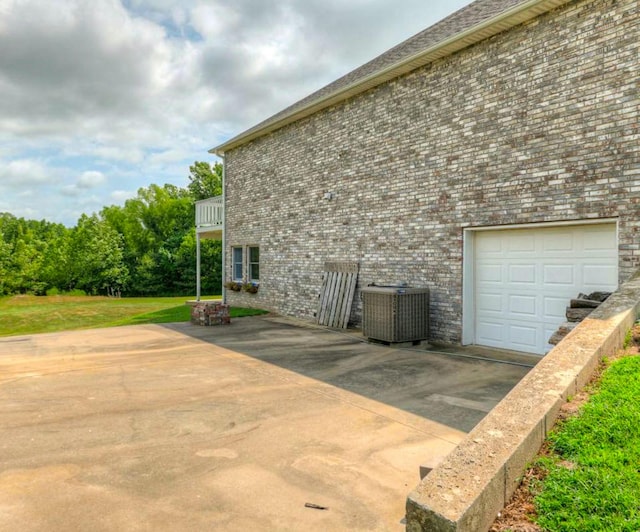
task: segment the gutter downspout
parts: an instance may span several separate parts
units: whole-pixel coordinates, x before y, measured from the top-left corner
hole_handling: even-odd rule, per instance
[[[223,304],[227,304],[227,291],[225,287],[226,269],[226,230],[227,216],[226,193],[226,164],[225,155],[223,152],[221,156],[223,168],[222,175],[222,187],[223,209],[222,243],[222,261],[221,274],[222,290]]]

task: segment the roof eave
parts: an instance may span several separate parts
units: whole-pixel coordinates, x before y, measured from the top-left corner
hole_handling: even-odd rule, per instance
[[[257,138],[268,134],[287,125],[395,78],[440,59],[518,25],[533,19],[546,12],[566,4],[572,0],[530,0],[498,15],[440,42],[435,45],[372,74],[308,104],[304,108],[297,109],[275,121],[265,123],[263,127],[249,129],[226,142],[208,151],[222,157],[224,153]]]

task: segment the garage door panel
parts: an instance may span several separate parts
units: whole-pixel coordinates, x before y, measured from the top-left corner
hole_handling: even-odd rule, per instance
[[[507,239],[507,244],[506,249],[508,252],[509,256],[527,256],[536,253],[536,244],[535,240],[523,238],[519,235],[510,235]]]
[[[485,345],[495,347],[500,347],[505,344],[506,339],[504,333],[504,324],[501,322],[494,322],[483,320],[479,320],[477,324],[476,335],[477,333],[478,343]]]
[[[566,309],[568,302],[566,298],[562,297],[547,296],[543,296],[543,319],[549,319],[556,320],[565,318]]]
[[[616,239],[611,239],[611,230],[594,228],[593,230],[589,232],[588,238],[584,238],[583,248],[585,252],[612,251],[617,251],[617,244]]]
[[[487,293],[479,293],[477,297],[477,306],[479,310],[487,312],[493,312],[502,313],[504,308],[503,300],[503,296],[501,294]]]
[[[551,252],[555,254],[562,252],[569,253],[574,252],[576,248],[574,236],[571,232],[559,232],[549,237],[542,239],[542,247],[543,253],[547,253]]]
[[[573,286],[576,280],[575,271],[575,266],[572,264],[547,264],[543,266],[543,283],[547,285],[556,285]]]
[[[534,264],[510,264],[508,270],[509,272],[508,279],[510,283],[519,284],[519,283],[532,284],[536,284],[536,268]]]
[[[578,293],[599,290],[613,290],[617,287],[618,265],[616,227],[612,222],[606,224],[488,231],[475,234],[474,282],[475,342],[479,344],[542,354],[550,348],[546,341],[565,319],[565,311],[571,298],[576,297]]]
[[[512,295],[514,294],[508,296],[508,303],[509,301],[508,309],[510,313],[520,316],[520,317],[525,316],[536,317],[537,315],[536,309],[537,307],[535,295]]]
[[[541,328],[539,325],[511,323],[507,325],[509,343],[516,348],[528,352],[536,350],[539,342],[539,337],[541,333]]]
[[[503,254],[502,253],[503,244],[502,240],[496,239],[484,239],[477,243],[477,249],[479,253],[486,257],[494,256]]]
[[[479,270],[478,275],[478,283],[496,283],[501,284],[503,281],[503,268],[502,264],[490,264],[484,263]]]
[[[611,285],[617,282],[617,268],[611,265],[602,265],[584,265],[582,268],[582,273],[583,281],[586,287],[600,286],[603,284]]]

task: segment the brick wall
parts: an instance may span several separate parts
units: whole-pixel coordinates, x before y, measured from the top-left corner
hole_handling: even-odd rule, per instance
[[[640,264],[640,127],[639,123],[640,9],[638,0],[577,1],[442,60],[355,97],[229,152],[226,156],[227,198],[227,245],[259,244],[261,249],[261,287],[257,295],[230,293],[231,304],[250,304],[309,319],[313,319],[324,261],[360,261],[360,285],[406,281],[411,285],[431,287],[431,338],[459,343],[461,336],[462,290],[462,236],[464,227],[619,217],[620,277],[624,281]],[[351,319],[357,323],[362,312],[358,293]],[[326,191],[334,192],[333,200],[322,199]]]

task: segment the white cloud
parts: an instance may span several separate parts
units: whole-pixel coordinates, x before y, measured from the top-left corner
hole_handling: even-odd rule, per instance
[[[114,190],[110,195],[110,199],[118,203],[124,203],[128,199],[132,198],[136,196],[136,191],[118,190]]]
[[[42,218],[42,213],[37,209],[31,206],[22,205],[16,209],[11,211],[14,216],[29,219],[38,219]]]
[[[100,0],[90,3],[83,0],[66,0],[55,2],[44,0],[31,0],[13,3],[0,33],[0,85],[3,94],[9,96],[0,100],[0,113],[4,129],[9,128],[19,135],[29,134],[42,135],[57,131],[65,133],[107,130],[109,124],[117,127],[127,123],[131,116],[146,110],[147,98],[163,88],[167,75],[167,58],[170,53],[162,27],[140,18],[132,18],[117,0]]]
[[[86,156],[93,156],[100,159],[137,164],[143,162],[145,155],[143,149],[139,147],[136,148],[123,146],[117,147],[114,145],[102,145],[100,146],[88,146],[84,149],[77,150],[77,153]]]
[[[218,2],[207,2],[209,3],[196,5],[190,10],[189,17],[189,22],[198,33],[206,40],[215,40],[228,34],[231,29],[241,24],[242,20],[242,14],[237,9],[242,7],[238,4],[233,2],[231,5]]]
[[[70,197],[77,197],[79,196],[81,192],[79,188],[75,184],[73,185],[66,185],[61,188],[60,191],[62,195]]]
[[[20,160],[14,160],[4,164],[0,160],[0,185],[5,185],[22,187],[52,182],[54,179],[53,173],[48,169],[46,165],[36,160],[22,159]]]
[[[181,149],[168,149],[161,152],[155,153],[150,156],[148,160],[149,164],[154,165],[162,165],[166,163],[173,163],[179,161],[184,161],[188,156],[188,151]]]
[[[85,189],[89,189],[94,188],[102,184],[106,181],[106,177],[101,172],[97,171],[86,171],[79,176],[76,185],[78,188]]]
[[[467,1],[434,2],[425,7],[422,0],[409,0],[391,17],[387,0],[361,0],[357,3],[281,0],[200,1],[154,0],[129,0],[127,9],[117,0],[25,0],[9,3],[0,32],[0,128],[19,136],[81,136],[124,147],[126,139],[136,148],[158,140],[162,131],[214,122],[226,124],[231,135],[300,98],[427,25],[426,13],[437,10],[440,3],[448,10]],[[200,39],[179,38],[170,32],[199,35]]]
[[[60,190],[63,195],[71,197],[81,197],[86,199],[86,195],[88,190],[98,187],[106,182],[106,177],[102,172],[96,171],[86,171],[77,177],[76,182],[72,184],[63,186]]]

